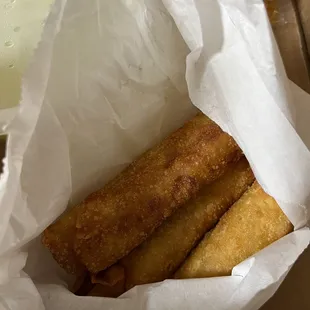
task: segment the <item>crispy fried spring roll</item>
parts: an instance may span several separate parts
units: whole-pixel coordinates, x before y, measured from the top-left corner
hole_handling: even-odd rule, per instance
[[[123,268],[116,266],[118,265],[113,265],[113,267],[109,268],[105,273],[100,276],[102,277],[96,277],[88,273],[84,274],[84,277],[77,280],[73,287],[73,291],[76,295],[81,296],[90,296],[111,297],[115,298],[121,295],[124,291],[124,279]]]
[[[69,272],[80,270],[83,265],[92,273],[96,273],[108,267],[124,256],[141,243],[173,212],[191,198],[206,184],[210,183],[222,175],[229,163],[236,161],[241,157],[242,152],[230,136],[225,133],[213,122],[206,116],[200,114],[167,138],[160,144],[144,154],[134,162],[117,177],[106,185],[103,189],[93,193],[66,216],[70,216],[71,212],[77,212],[76,221],[69,222],[65,219],[50,226],[44,233],[43,242],[51,251],[55,259]],[[68,238],[61,237],[65,230],[72,232],[67,234]],[[58,238],[59,244],[55,247],[54,238]],[[66,246],[61,249],[64,242]]]
[[[124,268],[120,265],[116,264],[111,267],[97,275],[91,275],[91,281],[94,285],[92,289],[88,292],[88,296],[111,297],[118,297],[125,292],[125,279]]]
[[[78,260],[73,248],[73,242],[76,231],[76,221],[78,208],[73,208],[68,211],[62,216],[53,224],[44,231],[42,239],[43,244],[48,248],[55,259],[61,267],[65,269],[69,273],[78,275],[80,278],[86,270],[84,266]]]
[[[96,273],[108,267],[126,255],[145,240],[162,222],[197,193],[203,186],[210,183],[222,175],[229,163],[240,157],[241,151],[231,137],[225,133],[213,122],[206,116],[200,114],[167,138],[160,144],[146,153],[133,163],[115,179],[100,190],[87,197],[80,207],[76,224],[77,230],[74,247],[79,259],[91,273]]]
[[[95,285],[89,295],[93,295],[107,297],[116,297],[133,287],[142,284],[158,282],[168,278],[172,275],[184,260],[191,250],[204,235],[208,231],[212,228],[233,203],[239,199],[242,195],[254,181],[254,175],[246,159],[242,158],[237,163],[231,164],[223,176],[211,184],[206,186],[198,193],[197,198],[193,199],[179,209],[171,216],[147,239],[143,243],[122,259],[116,264],[104,271],[96,275],[92,276],[92,281]]]
[[[293,226],[272,197],[265,193],[256,181],[251,188],[241,197],[221,219],[210,235],[203,239],[185,262],[175,274],[175,278],[198,278],[229,275],[232,271],[233,267],[265,247],[284,236],[293,230]]]
[[[224,175],[210,185],[206,186],[198,193],[197,198],[193,199],[178,210],[170,217],[146,240],[139,246],[113,266],[106,270],[92,277],[92,281],[95,285],[93,290],[90,294],[95,294],[106,297],[115,297],[135,286],[141,284],[152,283],[161,281],[170,277],[185,259],[188,254],[206,232],[211,229],[234,202],[236,202],[254,181],[254,175],[246,159],[242,158],[236,163],[231,165],[227,170]]]
[[[120,265],[124,266],[126,278],[125,289],[127,290],[137,285],[141,284],[157,282],[166,279],[172,275],[184,260],[190,251],[203,236],[206,232],[212,228],[233,203],[237,201],[241,196],[254,181],[254,176],[246,159],[244,158],[237,163],[232,165],[222,177],[213,183],[205,187],[198,193],[198,197],[190,201],[178,210],[170,217],[143,243],[120,261]]]

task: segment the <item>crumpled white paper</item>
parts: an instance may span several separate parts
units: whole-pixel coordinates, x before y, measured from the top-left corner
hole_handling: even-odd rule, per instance
[[[22,100],[18,113],[6,129],[9,134],[5,167],[0,183],[0,309],[20,310],[93,309],[141,310],[162,309],[257,309],[273,294],[295,261],[309,243],[310,233],[307,227],[310,185],[310,155],[305,143],[310,146],[309,124],[310,114],[310,97],[287,79],[268,22],[262,0],[56,0],[32,63],[23,81]],[[68,205],[74,204],[112,178],[138,155],[158,141],[193,115],[196,110],[188,99],[188,94],[194,104],[215,120],[235,138],[246,154],[259,181],[267,192],[274,196],[295,226],[295,231],[235,267],[230,277],[187,280],[170,280],[155,284],[136,287],[117,299],[78,297],[67,291],[67,285],[72,281],[54,261],[49,253],[40,243],[38,236]]]

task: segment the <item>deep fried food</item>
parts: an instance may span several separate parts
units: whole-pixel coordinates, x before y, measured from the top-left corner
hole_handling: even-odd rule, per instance
[[[167,217],[176,209],[192,197],[203,185],[211,182],[220,176],[224,171],[229,163],[240,159],[241,151],[230,136],[222,132],[220,128],[206,116],[200,114],[162,142],[158,146],[144,154],[115,179],[109,183],[101,190],[91,195],[81,204],[68,212],[44,231],[42,241],[49,248],[55,259],[68,273],[81,274],[85,270],[84,263],[91,272],[97,272],[112,264],[139,244]]]
[[[143,243],[120,261],[119,264],[124,267],[124,273],[126,277],[125,289],[127,290],[137,285],[141,284],[157,282],[166,279],[172,275],[184,260],[190,251],[203,236],[206,232],[212,228],[233,203],[237,201],[241,196],[254,181],[254,176],[246,159],[244,158],[237,163],[232,165],[222,177],[213,183],[205,187],[198,193],[198,197],[190,201],[178,210],[170,217]]]
[[[198,193],[197,198],[191,200],[184,206],[179,209],[170,217],[149,237],[143,243],[122,259],[116,264],[104,271],[92,276],[92,282],[96,284],[89,294],[98,296],[109,297],[116,297],[133,287],[140,284],[152,283],[161,281],[170,277],[185,259],[188,254],[206,232],[210,230],[233,203],[238,200],[241,196],[254,181],[254,175],[246,159],[244,158],[231,165],[223,176],[211,184],[206,186]]]
[[[74,251],[73,246],[73,239],[76,233],[76,228],[77,208],[73,208],[60,217],[57,221],[46,229],[43,234],[42,239],[43,244],[50,250],[53,256],[60,266],[65,269],[68,273],[75,274],[80,276],[84,273],[86,269],[79,261]]]
[[[177,209],[198,193],[202,186],[210,183],[222,175],[229,163],[241,157],[241,151],[232,138],[222,130],[206,116],[200,114],[167,138],[160,144],[146,153],[134,162],[117,177],[103,188],[87,197],[79,208],[76,225],[77,231],[75,237],[74,248],[80,261],[85,265],[90,272],[96,273],[108,267],[126,255],[145,240],[159,225]]]
[[[125,292],[125,279],[124,268],[117,264],[115,264],[103,272],[100,272],[99,274],[91,276],[91,281],[94,285],[92,289],[88,292],[88,296],[114,297],[118,297]]]
[[[199,278],[230,275],[233,267],[265,247],[292,231],[293,227],[274,199],[263,191],[259,184],[256,181],[251,188],[241,197],[221,219],[210,235],[204,238],[177,272],[174,278]]]
[[[124,291],[124,269],[116,265],[114,265],[103,273],[99,273],[99,274],[95,276],[88,273],[84,274],[84,276],[77,279],[77,280],[73,287],[73,291],[76,295],[81,296],[89,296],[112,297],[117,297],[121,295]]]

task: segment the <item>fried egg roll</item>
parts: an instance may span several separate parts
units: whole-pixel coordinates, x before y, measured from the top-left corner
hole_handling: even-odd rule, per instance
[[[149,237],[139,246],[113,266],[102,272],[91,277],[92,281],[95,285],[89,295],[93,295],[105,297],[116,297],[133,287],[137,285],[158,282],[171,277],[176,270],[181,264],[191,250],[204,235],[208,231],[213,228],[217,222],[233,203],[239,199],[242,195],[254,181],[254,175],[246,159],[242,158],[236,164],[231,164],[223,176],[211,184],[204,187],[198,194],[196,199],[193,199],[179,209],[171,216]]]
[[[254,181],[254,176],[247,160],[244,158],[237,163],[232,165],[222,177],[213,183],[203,188],[198,194],[197,198],[190,201],[184,206],[179,209],[170,217],[145,241],[127,256],[121,260],[119,264],[124,267],[124,273],[126,277],[125,291],[139,284],[152,283],[164,280],[172,276],[191,250],[204,235],[208,231],[213,227],[234,202],[236,202]]]
[[[76,282],[73,287],[73,291],[76,295],[81,296],[94,296],[115,298],[121,295],[124,291],[124,279],[123,268],[118,267],[117,265],[113,265],[113,269],[112,267],[105,271],[106,272],[100,276],[102,277],[96,277],[88,273],[84,274],[84,277],[78,278]]]
[[[88,292],[88,296],[111,297],[115,298],[118,297],[125,292],[125,278],[124,269],[121,265],[115,264],[103,272],[96,275],[91,275],[91,283],[95,286]]]
[[[54,258],[62,268],[64,268],[68,273],[77,275],[81,278],[86,270],[86,269],[80,262],[77,258],[73,248],[73,244],[74,238],[76,231],[77,208],[73,208],[66,212],[53,224],[48,227],[43,233],[42,239],[42,243],[49,249]]]
[[[176,210],[190,199],[194,197],[203,186],[210,183],[222,175],[229,164],[238,160],[242,155],[241,150],[230,136],[222,131],[216,124],[203,114],[199,114],[155,147],[145,153],[102,189],[90,195],[79,205],[69,212],[67,216],[75,212],[75,220],[69,221],[63,219],[47,228],[44,233],[43,242],[51,251],[55,260],[61,264],[68,272],[81,271],[81,266],[85,266],[92,273],[96,273],[107,268],[126,255],[145,240],[160,224]],[[65,231],[70,231],[64,239],[60,237]],[[58,238],[59,244],[54,243],[55,238]]]
[[[210,183],[223,174],[228,164],[240,158],[241,151],[232,138],[221,130],[216,124],[203,114],[199,114],[162,142],[135,161],[116,178],[102,189],[88,196],[79,208],[76,226],[77,230],[74,247],[78,257],[91,273],[96,273],[107,268],[126,255],[145,240],[160,224],[176,210],[190,199],[194,197],[203,186]]]
[[[176,273],[174,278],[199,278],[230,275],[233,267],[254,254],[292,231],[293,227],[291,223],[273,198],[264,192],[256,181],[252,186],[230,209],[221,219],[214,229],[211,234],[204,238],[192,252],[188,258]]]

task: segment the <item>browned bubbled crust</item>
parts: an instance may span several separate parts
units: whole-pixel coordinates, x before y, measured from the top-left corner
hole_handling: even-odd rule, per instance
[[[176,270],[185,259],[189,252],[204,235],[207,231],[211,229],[234,202],[238,200],[240,197],[254,181],[254,175],[246,159],[244,157],[236,163],[231,164],[223,176],[211,184],[203,187],[195,199],[190,200],[186,205],[181,207],[170,217],[145,241],[119,262],[125,268],[126,282],[126,288],[127,290],[137,285],[142,284],[158,282],[171,277]]]
[[[221,175],[229,163],[241,157],[241,151],[231,137],[223,132],[217,125],[204,115],[200,114],[167,138],[163,142],[140,157],[116,178],[100,190],[90,195],[78,209],[77,228],[74,247],[78,257],[88,270],[95,273],[108,267],[127,254],[134,248],[142,242],[175,210],[195,195],[203,185],[211,182]]]
[[[223,176],[209,185],[203,187],[201,191],[197,194],[197,198],[191,200],[179,209],[172,215],[150,236],[139,246],[129,254],[109,268],[91,277],[96,285],[91,294],[96,294],[103,297],[117,297],[134,286],[142,284],[158,282],[168,278],[172,275],[184,260],[190,251],[207,231],[213,227],[219,219],[235,201],[239,199],[240,197],[254,181],[254,175],[246,159],[242,158],[236,163],[231,164]]]
[[[221,219],[210,235],[204,238],[177,272],[174,278],[199,278],[228,275],[232,272],[233,267],[265,247],[284,236],[293,230],[293,226],[272,197],[266,194],[256,181],[251,188],[243,195]]]
[[[42,239],[42,243],[49,249],[54,258],[62,268],[64,268],[68,273],[72,274],[76,274],[80,275],[85,271],[85,267],[80,263],[74,251],[73,246],[73,239],[76,232],[76,226],[77,209],[73,208],[60,217],[56,222],[48,227],[43,233]]]

